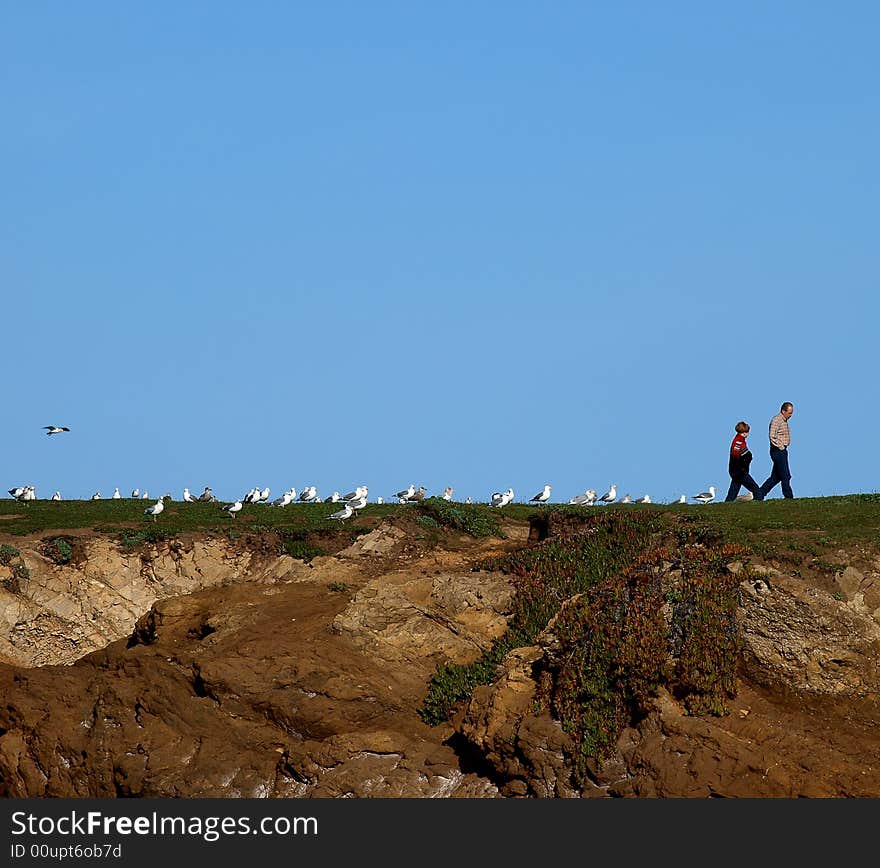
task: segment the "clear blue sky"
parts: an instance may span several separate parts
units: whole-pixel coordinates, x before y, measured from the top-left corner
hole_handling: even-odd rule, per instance
[[[324,494],[368,483],[372,499],[413,483],[481,500],[511,485],[524,500],[551,482],[554,501],[616,481],[620,492],[662,500],[728,484],[727,451],[737,419],[752,423],[753,472],[760,483],[768,471],[766,424],[784,399],[795,402],[791,463],[796,496],[872,491],[878,487],[876,375],[880,95],[876,42],[880,8],[874,3],[592,3],[377,3],[7,3],[0,42],[3,132],[0,138],[0,281],[5,342],[0,460],[6,488],[27,483],[72,498],[138,486],[156,494],[212,486],[222,500],[268,484],[275,493],[312,483]],[[46,437],[47,424],[69,425],[71,434]]]

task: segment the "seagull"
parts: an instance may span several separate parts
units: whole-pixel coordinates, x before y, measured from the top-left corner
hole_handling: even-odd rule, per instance
[[[52,496],[51,500],[54,501],[61,501],[62,497],[60,491],[56,491],[54,495]]]
[[[678,500],[674,501],[673,501],[671,505],[675,505],[686,504],[687,500],[685,495],[683,493],[679,498]]]
[[[139,488],[136,488],[132,490],[131,494],[131,498],[138,499],[140,494]]]
[[[627,493],[619,502],[622,504],[628,504],[632,502],[631,496]]]
[[[202,502],[216,502],[216,499],[213,494],[210,487],[206,486],[204,492],[199,496],[198,500]]]
[[[242,501],[237,499],[234,503],[222,507],[225,511],[229,512],[231,518],[235,518],[235,516],[243,507]]]
[[[47,431],[47,436],[64,432],[68,432],[71,430],[67,427],[61,426],[43,426]]]
[[[141,495],[141,499],[144,500],[149,499],[149,495],[147,490],[144,490],[142,494]]]
[[[288,491],[284,493],[281,497],[277,498],[272,502],[272,506],[279,507],[286,507],[292,501],[293,497],[293,490],[289,489]]]
[[[31,486],[24,486],[8,490],[10,495],[12,495],[17,501],[26,503],[32,500],[36,500],[35,487]]]
[[[8,490],[8,492],[13,498],[17,499],[23,499],[23,496],[28,488],[23,486],[22,487],[18,487]]]
[[[368,486],[358,486],[355,490],[344,495],[340,498],[342,501],[347,502],[357,499],[367,498],[368,492]]]
[[[143,511],[145,514],[152,516],[154,523],[157,517],[164,509],[164,500],[171,497],[167,494],[159,498],[155,504]]]
[[[116,487],[112,496],[112,499],[121,499],[121,495],[118,487]]]
[[[547,502],[549,499],[551,491],[551,486],[548,484],[546,484],[541,492],[540,492],[530,499],[530,502],[534,502],[542,504]]]
[[[384,499],[382,496],[378,496],[376,500],[376,503],[380,505],[383,504],[384,504]]]
[[[451,501],[453,495],[454,489],[451,487],[446,487],[443,493],[442,498],[447,501]]]
[[[398,492],[394,495],[399,499],[400,502],[404,502],[410,498],[415,494],[415,486],[411,483],[407,489]]]
[[[509,504],[513,500],[514,492],[512,488],[510,488],[505,492],[501,493],[497,492],[493,493],[490,502],[489,506],[500,508]]]
[[[314,486],[306,486],[299,495],[299,501],[306,503],[315,501],[317,497],[317,488]]]
[[[710,503],[715,497],[715,490],[714,486],[709,486],[708,491],[699,493],[691,498],[700,503],[705,504]]]
[[[92,496],[91,500],[98,500],[102,499],[102,495],[101,495],[100,491],[96,491],[94,495]]]
[[[330,503],[335,503],[339,502],[342,498],[338,491],[334,491],[330,498]]]
[[[474,504],[471,496],[468,496],[465,501],[465,504],[470,505]]]
[[[596,497],[596,491],[592,489],[588,489],[585,493],[576,496],[569,501],[569,504],[589,506],[595,505]]]
[[[259,503],[263,503],[269,500],[270,492],[270,487],[266,487],[258,492],[258,496],[255,502]]]
[[[360,501],[353,501],[345,504],[342,509],[329,515],[327,519],[334,520],[338,520],[341,522],[349,518],[353,515],[356,508],[355,503]]]
[[[363,508],[367,505],[367,499],[366,495],[359,497],[355,498],[346,502],[346,505],[351,506],[353,510],[359,510]]]
[[[189,503],[194,503],[198,501],[196,499],[189,490],[188,487],[184,487],[183,492],[183,501]]]
[[[427,490],[425,486],[420,486],[418,490],[413,493],[412,495],[407,498],[407,502],[417,502],[423,500],[425,496]]]
[[[649,504],[652,502],[650,496],[646,494],[641,498],[635,501],[635,503],[642,504]]]
[[[602,495],[598,500],[606,504],[613,503],[616,499],[617,495],[616,484],[611,484],[609,491]]]

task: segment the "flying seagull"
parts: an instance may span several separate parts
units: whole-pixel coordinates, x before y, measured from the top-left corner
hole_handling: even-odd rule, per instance
[[[709,486],[708,491],[697,494],[692,499],[700,503],[706,504],[711,502],[715,497],[715,490],[714,486]]]
[[[551,486],[548,484],[546,484],[541,492],[540,492],[530,499],[530,502],[542,503],[540,504],[546,503],[549,499],[551,491]]]
[[[44,429],[47,430],[47,435],[50,436],[54,434],[58,434],[64,432],[68,432],[71,430],[67,427],[61,426],[44,426]]]

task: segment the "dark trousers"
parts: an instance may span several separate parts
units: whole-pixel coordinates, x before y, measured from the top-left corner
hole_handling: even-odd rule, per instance
[[[742,486],[752,493],[755,499],[758,500],[764,499],[759,486],[747,471],[738,473],[731,473],[731,482],[725,502],[730,502],[736,499]]]
[[[765,481],[760,488],[762,498],[766,496],[777,484],[781,483],[782,491],[784,498],[794,498],[790,483],[791,477],[789,466],[787,449],[779,449],[771,444],[770,451],[770,456],[773,466],[770,476]]]

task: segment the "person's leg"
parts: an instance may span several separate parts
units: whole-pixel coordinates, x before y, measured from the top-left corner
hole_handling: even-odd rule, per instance
[[[740,490],[741,486],[741,482],[737,476],[732,476],[730,486],[724,502],[729,502],[734,501]]]
[[[776,463],[778,473],[779,473],[782,489],[783,497],[788,499],[793,498],[793,492],[790,484],[791,476],[788,460],[788,454],[787,450],[781,450],[778,454],[779,456]]]
[[[775,450],[771,451],[771,457],[772,465],[771,472],[767,479],[762,484],[759,489],[761,497],[760,499],[764,499],[769,492],[779,483],[780,479],[777,473],[776,464],[772,457]]]
[[[763,496],[761,488],[751,476],[747,472],[741,480],[741,484],[745,486],[747,490],[751,492],[756,500],[762,500]]]

